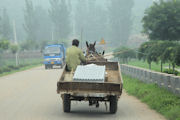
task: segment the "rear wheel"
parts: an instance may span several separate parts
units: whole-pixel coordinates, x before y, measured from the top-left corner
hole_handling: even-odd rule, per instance
[[[63,108],[64,112],[68,112],[66,113],[70,112],[71,108],[71,105],[70,94],[64,94],[63,103]]]
[[[110,96],[110,113],[114,114],[115,113],[117,112],[117,105],[118,101],[117,96]]]

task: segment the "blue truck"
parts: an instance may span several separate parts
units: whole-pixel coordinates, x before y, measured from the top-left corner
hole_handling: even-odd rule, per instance
[[[44,53],[44,61],[45,69],[52,69],[54,65],[55,66],[60,66],[62,69],[65,64],[66,49],[64,45],[62,44],[52,44],[54,45],[49,45],[45,46]]]

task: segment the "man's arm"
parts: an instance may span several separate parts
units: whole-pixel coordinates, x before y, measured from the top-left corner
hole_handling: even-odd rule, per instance
[[[81,49],[80,51],[80,58],[81,62],[85,62],[86,60],[86,59]]]

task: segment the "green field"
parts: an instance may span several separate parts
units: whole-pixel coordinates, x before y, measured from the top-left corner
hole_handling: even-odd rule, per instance
[[[26,58],[22,59],[19,59],[18,62],[19,65],[30,64],[40,63],[41,62],[42,64],[43,59],[37,58]],[[10,65],[16,65],[16,60],[14,59],[5,59],[7,60],[3,59],[4,60],[0,59],[0,67],[4,67]]]
[[[0,76],[2,76],[13,73],[19,71],[25,70],[39,65],[42,65],[43,60],[38,58],[34,59],[36,58],[31,59],[33,58],[29,59],[21,59],[19,60],[18,65],[16,65],[16,61],[14,59],[10,59],[4,60],[1,59],[0,64]]]
[[[30,69],[34,67],[41,66],[43,64],[36,63],[38,64],[26,65],[23,67],[19,67],[18,69],[12,70],[8,72],[6,72],[0,73],[0,77],[11,74],[22,71]]]
[[[180,97],[178,97],[175,95],[162,88],[159,88],[157,85],[153,84],[146,84],[138,80],[125,75],[123,75],[124,84],[124,88],[128,94],[135,96],[143,102],[147,104],[150,108],[155,110],[164,116],[169,120],[180,120]]]

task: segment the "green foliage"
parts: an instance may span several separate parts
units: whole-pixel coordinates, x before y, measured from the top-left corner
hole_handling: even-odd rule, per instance
[[[176,63],[177,65],[178,63],[179,58],[178,55],[179,57],[179,52],[178,48],[180,47],[180,44],[176,42],[166,41],[148,41],[150,42],[146,42],[141,45],[138,51],[139,51],[138,56],[139,59],[147,60],[148,63],[151,64],[151,62],[156,62],[157,64],[160,60],[162,65],[164,63],[166,63],[167,62],[172,64],[174,69]]]
[[[138,80],[125,75],[123,75],[124,85],[124,87],[128,94],[136,96],[143,102],[146,103],[153,109],[165,116],[167,119],[172,120],[179,120],[180,118],[180,98],[171,93],[166,90],[162,88],[159,88],[157,85],[153,84],[146,84]]]
[[[10,47],[11,51],[13,54],[17,53],[18,49],[19,49],[18,45],[12,44]]]
[[[180,45],[176,47],[175,50],[175,59],[174,57],[176,65],[179,65],[180,67]]]
[[[129,48],[124,47],[120,47],[114,50],[114,57],[119,59],[121,62],[121,59],[123,63],[128,63],[129,60],[135,58],[136,58],[136,53],[134,52],[135,51]]]
[[[175,0],[177,1],[172,0],[166,1],[166,2],[162,0],[159,2],[155,2],[153,3],[155,4],[146,10],[145,15],[142,21],[143,23],[144,33],[146,33],[152,41],[153,40],[165,40],[174,41],[180,40],[180,19],[180,0]]]
[[[176,71],[178,70],[168,69],[166,69],[162,72],[170,74],[175,74],[177,76],[180,72]]]
[[[0,49],[5,50],[7,50],[9,48],[10,44],[8,40],[4,39],[3,39],[1,40],[0,41]]]
[[[2,67],[0,67],[0,75],[6,73],[18,70],[22,69],[22,68],[34,65],[37,65],[41,63],[38,61],[31,63],[26,63],[28,62],[18,65],[19,66],[13,65],[6,65]]]

